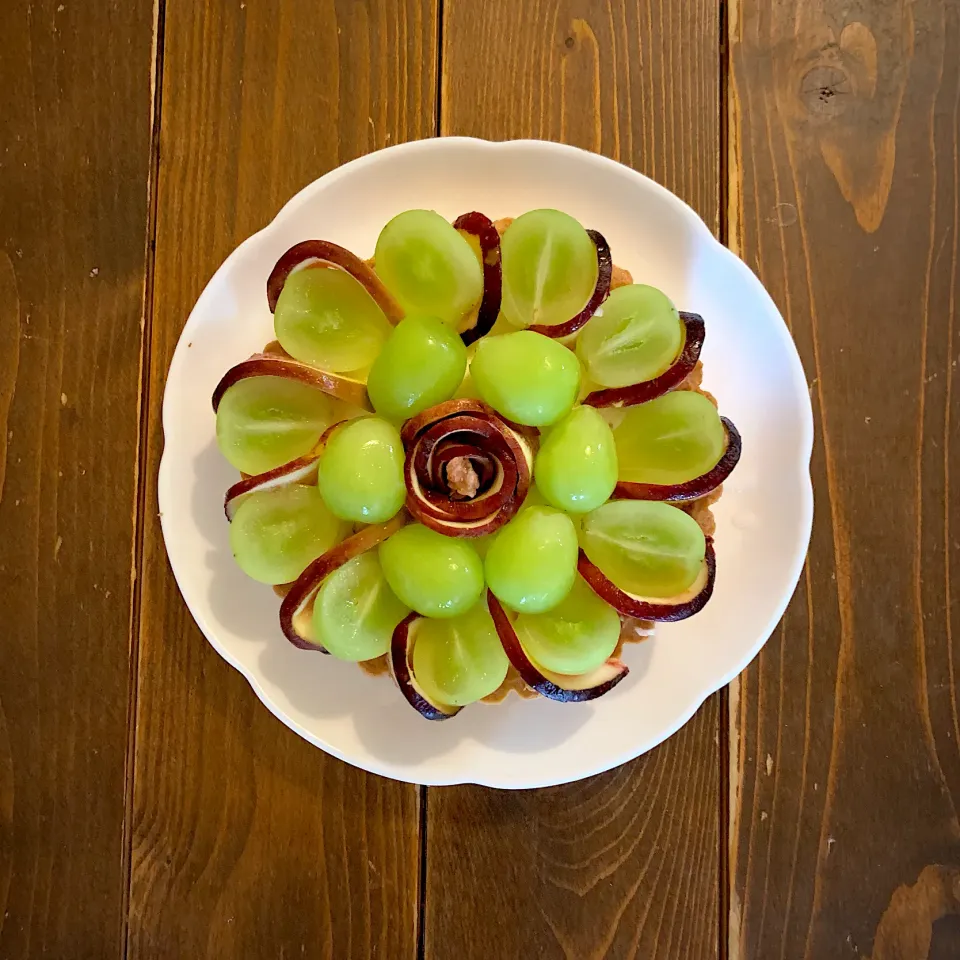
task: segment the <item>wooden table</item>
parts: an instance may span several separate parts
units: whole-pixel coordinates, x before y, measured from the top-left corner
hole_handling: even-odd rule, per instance
[[[661,958],[943,960],[960,957],[960,736],[956,678],[960,624],[960,8],[956,0],[2,0],[0,21],[0,957],[325,958]],[[618,158],[674,189],[758,272],[785,315],[804,361],[818,423],[812,467],[818,507],[809,562],[784,622],[746,673],[663,746],[627,766],[578,785],[507,794],[473,787],[423,790],[366,775],[320,753],[283,728],[202,638],[181,601],[164,556],[155,496],[164,376],[187,311],[221,260],[302,186],[340,163],[391,143],[439,134],[560,139]]]

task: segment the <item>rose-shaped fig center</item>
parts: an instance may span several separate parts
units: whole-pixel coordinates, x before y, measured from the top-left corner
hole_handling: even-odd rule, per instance
[[[405,476],[408,509],[416,519],[438,532],[451,536],[483,536],[498,529],[516,513],[529,488],[536,432],[508,423],[480,400],[453,400],[430,409],[406,422],[402,434],[406,451]]]

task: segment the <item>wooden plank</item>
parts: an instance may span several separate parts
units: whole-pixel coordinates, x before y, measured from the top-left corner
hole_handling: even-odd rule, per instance
[[[583,783],[537,792],[508,793],[468,787],[428,791],[425,957],[445,957],[688,958],[715,957],[718,951],[719,791],[718,698],[711,698],[691,723],[661,748],[618,770]],[[536,137],[559,139],[609,155],[652,175],[690,201],[715,230],[719,223],[719,27],[717,6],[707,0],[651,0],[647,2],[530,2],[450,0],[444,5],[441,109],[443,133],[499,138]]]
[[[445,0],[441,96],[441,133],[509,140],[528,137],[559,140],[612,157],[638,169],[682,196],[715,231],[719,230],[719,19],[713,0],[526,0],[522,3],[500,0],[478,5],[467,0]]]
[[[152,4],[135,0],[116,6],[10,0],[0,5],[0,383],[0,611],[3,654],[0,669],[0,956],[11,959],[31,956],[119,956],[122,950],[124,793],[130,687],[129,648],[139,426],[138,399],[151,125],[150,86]]]
[[[145,528],[129,955],[136,957],[413,957],[416,951],[419,855],[417,789],[363,774],[307,745],[264,710],[243,679],[219,658],[192,623],[167,567],[151,484]],[[160,409],[165,373],[184,319],[208,277],[236,244],[268,221],[293,192],[340,163],[389,143],[431,134],[435,127],[436,13],[432,1],[392,0],[316,4],[313,0],[213,1],[167,0],[163,64],[160,184],[149,382],[148,475],[155,476],[161,449]]]
[[[877,960],[956,956],[960,874],[960,765],[954,637],[960,637],[958,499],[960,407],[957,402],[960,193],[960,6],[941,0],[795,3],[740,0],[731,7],[730,163],[732,240],[780,304],[804,359],[818,420],[812,470],[818,505],[809,564],[783,627],[743,678],[730,739],[740,745],[732,766],[733,803],[730,957],[753,960],[870,957]]]
[[[425,958],[531,957],[570,960],[585,958],[704,958],[717,956],[718,879],[719,873],[717,699],[713,697],[683,730],[642,759],[581,783],[537,791],[500,792],[476,787],[428,789]]]

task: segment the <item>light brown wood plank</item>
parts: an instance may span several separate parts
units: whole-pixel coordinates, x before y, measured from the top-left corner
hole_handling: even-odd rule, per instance
[[[468,786],[428,790],[425,956],[429,959],[462,957],[615,958],[626,957],[700,958],[717,956],[718,878],[719,874],[717,700],[713,697],[682,731],[641,760],[578,784],[536,791],[503,792]]]
[[[135,0],[116,6],[6,0],[0,7],[0,473],[0,955],[8,960],[29,957],[114,957],[122,954],[125,776],[130,688],[130,636],[139,426],[138,397],[151,121],[152,4]]]
[[[558,140],[613,157],[654,178],[685,199],[716,232],[719,228],[719,11],[713,0],[615,0],[609,3],[598,0],[495,0],[480,5],[464,0],[444,0],[441,133],[501,140],[531,137]]]
[[[908,960],[957,955],[960,872],[960,764],[956,677],[960,616],[957,600],[960,565],[960,409],[957,379],[960,195],[960,6],[940,0],[806,3],[738,0],[731,9],[730,168],[732,189],[729,216],[734,246],[760,274],[789,322],[807,369],[818,424],[812,470],[817,507],[809,564],[784,624],[742,680],[732,720],[734,810],[730,956],[739,960],[815,960],[838,957]]]
[[[576,960],[634,957],[695,960],[718,954],[719,790],[718,698],[713,697],[680,733],[644,758],[588,782],[542,791],[509,794],[471,787],[428,790],[425,956],[429,959],[524,956]],[[646,2],[529,2],[446,0],[443,21],[442,132],[500,139],[528,137],[559,139],[612,156],[660,180],[691,203],[715,230],[719,224],[719,29],[717,5],[707,0],[650,0]]]
[[[242,679],[205,642],[186,611],[166,563],[151,483],[144,550],[130,931],[130,957],[241,957],[408,958],[416,955],[419,855],[417,789],[361,773],[307,745],[270,715]],[[435,126],[436,13],[433,3],[419,0],[319,3],[308,0],[219,1],[167,0],[163,68],[160,183],[149,385],[149,476],[155,476],[161,449],[160,410],[165,373],[184,319],[207,279],[236,244],[266,223],[293,192],[337,165],[385,144],[431,134]]]

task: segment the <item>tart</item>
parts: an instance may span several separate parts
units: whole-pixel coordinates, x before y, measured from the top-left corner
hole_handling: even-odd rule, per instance
[[[629,674],[621,649],[652,636],[656,623],[693,617],[712,596],[716,567],[711,506],[740,457],[741,436],[701,385],[705,319],[679,310],[661,290],[640,283],[615,263],[606,238],[558,210],[537,210],[494,222],[478,211],[448,221],[433,211],[411,209],[386,223],[369,260],[326,240],[306,240],[289,249],[271,270],[266,293],[276,336],[262,351],[228,369],[212,395],[220,450],[241,475],[224,496],[232,550],[241,570],[280,594],[278,642],[356,662],[369,673],[391,673],[405,699],[426,719],[447,720],[477,701],[500,702],[510,693],[576,703],[605,695]]]

